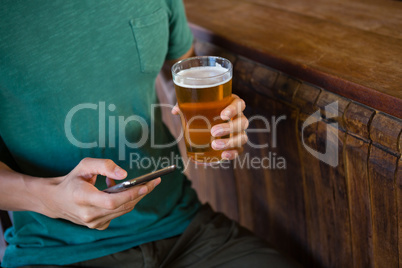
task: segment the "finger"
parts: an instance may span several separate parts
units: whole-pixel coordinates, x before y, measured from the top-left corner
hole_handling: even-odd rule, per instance
[[[108,225],[109,226],[111,221],[109,221],[104,223],[99,227],[95,229],[99,230],[103,230],[107,229]]]
[[[112,219],[104,220],[106,219],[99,219],[99,220],[91,222],[86,224],[87,227],[91,229],[103,230],[107,229],[107,228],[110,224]]]
[[[172,108],[171,113],[174,115],[178,115],[180,112],[180,110],[177,104]]]
[[[125,211],[131,207],[130,202],[134,201],[133,205],[134,204],[138,203],[140,200],[155,189],[155,187],[159,185],[161,181],[160,177],[157,178],[143,185],[139,185],[138,187],[140,187],[137,193],[136,194],[134,190],[134,194],[128,196],[128,198],[120,200],[119,199],[120,203],[117,204],[118,208],[116,211]],[[130,194],[130,189],[125,192],[129,192],[126,194]]]
[[[131,189],[121,193],[115,194],[107,194],[102,192],[98,192],[110,196],[116,196],[133,190],[133,189],[139,192],[136,198],[124,203],[119,206],[117,202],[116,203],[108,201],[103,204],[106,206],[95,208],[93,207],[82,213],[81,217],[76,221],[79,224],[83,224],[92,229],[96,229],[103,230],[107,228],[111,220],[129,212],[133,210],[136,204],[139,202],[149,193],[162,181],[158,178],[145,184],[140,186],[136,186]],[[96,202],[91,204],[97,206]],[[95,199],[91,198],[92,201],[95,202]],[[96,212],[92,211],[96,208]]]
[[[105,210],[103,216],[93,220],[91,223],[87,224],[88,227],[93,229],[104,230],[108,227],[111,221],[112,220],[132,211],[137,203],[141,201],[144,196],[142,196],[134,200],[124,204],[123,206],[116,211],[114,212],[109,211],[111,210]]]
[[[126,203],[117,210],[116,211],[106,210],[102,210],[102,215],[97,216],[99,217],[94,217],[91,222],[86,224],[89,228],[95,229],[102,230],[106,229],[109,225],[111,220],[112,220],[125,214],[128,213],[133,210],[136,204],[141,201],[144,196],[142,196],[134,200],[127,203]]]
[[[211,132],[212,136],[217,137],[219,137],[227,135],[233,133],[239,133],[247,129],[249,124],[249,122],[247,118],[242,114],[241,116],[227,123],[219,124],[211,128]]]
[[[102,213],[100,213],[97,217],[93,217],[90,222],[85,224],[90,228],[95,229],[102,230],[106,229],[109,225],[110,221],[127,213],[133,210],[136,205],[146,196],[144,194],[136,199],[128,202],[124,204],[115,210],[101,209]],[[156,184],[158,183],[153,183]]]
[[[236,95],[234,94],[232,94],[233,100],[221,113],[220,115],[223,121],[224,120],[228,120],[236,116],[237,115],[241,114],[244,110],[246,106],[245,102]]]
[[[127,176],[127,172],[123,169],[114,163],[112,160],[108,159],[84,158],[74,170],[78,173],[76,175],[89,179],[94,177],[94,175],[103,175],[112,179],[120,180],[125,178]]]
[[[162,181],[158,178],[154,180],[142,185],[135,186],[125,191],[118,193],[109,194],[101,191],[91,192],[89,196],[88,195],[89,204],[96,207],[103,208],[109,210],[116,210],[124,204],[128,202],[133,201],[149,193]]]
[[[144,196],[142,196],[134,200],[124,204],[116,210],[112,210],[90,206],[87,207],[81,210],[77,216],[73,215],[74,216],[72,221],[76,223],[85,225],[92,229],[97,228],[102,225],[107,221],[109,221],[115,218],[131,211],[135,206]]]
[[[224,150],[230,148],[234,148],[239,147],[246,143],[248,140],[248,138],[244,131],[230,138],[226,139],[217,139],[212,142],[212,148],[216,150]]]
[[[224,159],[228,160],[232,160],[236,158],[239,154],[238,150],[230,150],[222,152],[221,158],[222,157]]]

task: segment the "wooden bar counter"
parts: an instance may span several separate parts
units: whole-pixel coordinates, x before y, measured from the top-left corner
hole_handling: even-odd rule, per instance
[[[220,55],[231,60],[234,64],[233,91],[247,102],[246,114],[249,118],[259,116],[267,118],[271,125],[271,133],[248,132],[250,142],[255,145],[269,144],[264,148],[247,145],[238,161],[227,170],[195,167],[190,168],[189,175],[202,201],[211,203],[214,208],[225,213],[307,267],[402,267],[402,76],[402,1],[356,0],[349,1],[331,0],[238,0],[203,0],[184,0],[189,23],[196,38],[196,53],[200,55]],[[271,160],[259,168],[238,164],[247,157]],[[309,152],[307,148],[325,155],[326,149],[331,148],[327,164]],[[250,129],[263,128],[263,120],[252,120]],[[180,122],[168,122],[175,133]],[[286,167],[277,165],[284,158]],[[272,128],[276,122],[276,135]],[[314,113],[314,123],[310,123]]]

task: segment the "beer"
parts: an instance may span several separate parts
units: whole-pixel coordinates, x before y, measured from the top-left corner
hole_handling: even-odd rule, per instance
[[[194,161],[206,164],[221,161],[222,150],[214,150],[211,146],[212,141],[217,138],[212,137],[211,132],[212,126],[225,122],[220,117],[220,113],[232,102],[232,73],[230,61],[229,63],[230,68],[226,68],[219,64],[215,64],[215,66],[198,66],[180,70],[173,74],[177,99],[181,114],[181,118],[184,132],[184,136],[188,157]],[[227,136],[219,138],[229,138]],[[224,60],[226,59],[218,58]]]

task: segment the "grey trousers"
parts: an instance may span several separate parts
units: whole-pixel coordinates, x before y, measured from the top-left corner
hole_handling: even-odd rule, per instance
[[[99,258],[65,266],[66,267],[116,267],[120,268],[131,267],[151,268],[160,267],[193,267],[191,268],[228,267],[232,268],[241,267],[251,268],[258,267],[300,267],[292,261],[284,257],[250,232],[222,214],[214,212],[209,205],[203,205],[188,227],[182,235],[177,236],[141,245],[125,251]],[[56,266],[26,266],[29,267],[58,267]]]

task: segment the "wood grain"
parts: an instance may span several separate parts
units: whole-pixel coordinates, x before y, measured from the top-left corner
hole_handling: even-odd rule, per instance
[[[254,99],[255,94],[250,94],[250,89],[252,88],[251,81],[252,76],[254,69],[256,66],[255,62],[249,60],[242,57],[238,57],[235,63],[233,73],[233,85],[232,83],[233,90],[236,94],[241,95],[245,102],[255,108],[254,102],[255,98]]]
[[[317,111],[318,107],[315,105],[318,98],[322,90],[321,89],[310,84],[304,83],[299,86],[299,88],[295,94],[293,102],[294,105],[300,108],[301,111],[307,114],[311,114]]]
[[[399,144],[399,151],[401,155],[402,153],[402,132],[400,133]]]
[[[369,124],[375,112],[374,110],[370,108],[354,102],[351,102],[346,111],[344,115],[345,126],[349,133],[367,141],[370,137],[369,136]]]
[[[348,191],[345,176],[345,169],[343,160],[345,135],[344,132],[324,122],[318,122],[317,135],[318,152],[329,153],[325,149],[333,148],[333,153],[330,154],[331,158],[336,158],[339,164],[335,167],[329,165],[322,161],[320,163],[321,177],[316,179],[317,185],[322,186],[317,190],[321,191],[316,195],[321,197],[320,204],[322,208],[321,220],[323,220],[325,228],[322,235],[326,235],[329,247],[327,253],[329,261],[325,267],[348,267],[353,260],[352,251],[351,234]]]
[[[299,88],[301,84],[301,82],[294,78],[287,75],[283,73],[279,73],[279,74],[274,85],[274,89],[277,94],[275,95],[279,98],[291,103],[294,96]]]
[[[345,131],[345,126],[343,118],[346,110],[350,102],[351,101],[340,96],[327,91],[322,91],[317,101],[317,105],[320,109],[322,116],[328,121],[337,123],[339,128]],[[337,109],[332,109],[332,105],[336,105]]]
[[[296,149],[298,146],[298,139],[297,132],[294,131],[298,121],[298,110],[286,104],[272,100],[270,101],[263,97],[258,97],[259,102],[257,112],[267,118],[271,126],[271,132],[268,136],[263,133],[259,133],[259,140],[261,144],[266,143],[270,146],[259,150],[263,159],[271,159],[271,166],[264,170],[266,190],[267,196],[270,197],[266,201],[271,212],[269,216],[271,229],[270,241],[282,251],[290,255],[294,258],[304,263],[308,260],[306,248],[308,248],[306,225],[304,197],[304,186],[299,153]],[[263,127],[262,121],[260,121],[261,130]]]
[[[266,183],[266,171],[258,167],[254,168],[250,167],[250,163],[249,159],[257,157],[258,158],[262,157],[262,153],[261,150],[255,148],[254,144],[260,145],[267,138],[261,139],[257,132],[250,131],[248,134],[250,142],[244,146],[244,151],[243,153],[236,162],[237,164],[234,168],[234,177],[237,186],[240,223],[244,226],[255,232],[261,237],[269,241],[271,237],[272,228],[270,228],[271,218],[271,212],[268,205],[273,202],[270,195],[267,194],[265,185]],[[251,120],[249,129],[258,129],[260,124],[255,120]],[[245,113],[249,118],[256,114],[256,111],[252,109],[246,109]]]
[[[316,106],[320,108],[322,120],[317,123],[317,151],[326,155],[320,159],[320,165],[321,177],[315,178],[318,191],[316,195],[319,199],[322,210],[320,216],[321,220],[324,221],[324,233],[322,236],[326,235],[330,250],[327,252],[328,256],[328,262],[325,267],[345,267],[351,264],[353,259],[352,253],[351,224],[349,208],[349,199],[345,167],[345,162],[343,161],[344,151],[344,147],[346,135],[343,129],[343,114],[350,101],[327,91],[322,91],[317,100]],[[329,109],[328,105],[332,105],[337,104],[333,109]]]
[[[236,182],[238,191],[238,196],[237,196],[239,212],[239,223],[243,226],[250,230],[254,231],[254,226],[256,211],[255,206],[255,202],[252,201],[255,196],[253,189],[253,185],[250,181],[250,170],[245,169],[241,168],[236,168],[234,171],[234,178]],[[248,153],[254,155],[258,155],[257,153],[253,153],[252,148],[245,146],[244,153],[241,157],[241,160]],[[267,240],[269,240],[269,236],[265,230],[262,234],[258,234],[262,237]],[[255,141],[256,139],[252,133],[248,139]],[[261,212],[262,217],[267,217],[268,213]],[[255,174],[257,178],[261,178],[262,174]],[[269,221],[264,221],[264,219],[260,219],[262,223],[268,223]],[[265,197],[266,201],[269,197]]]
[[[372,0],[368,1],[358,0],[341,2],[338,0],[307,0],[303,1],[285,0],[274,0],[270,1],[258,0],[247,0],[248,2],[260,5],[267,6],[278,9],[305,15],[337,24],[343,25],[362,30],[395,38],[402,39],[402,31],[400,30],[402,18],[402,13],[396,11],[401,10],[402,4],[396,1],[386,1]]]
[[[241,1],[225,0],[219,1],[207,0],[203,1],[185,0],[188,17],[193,31],[197,38],[220,45],[235,53],[242,55],[300,79],[317,85],[329,91],[362,103],[402,119],[402,72],[402,50],[401,39],[392,34],[386,35],[377,32],[375,27],[371,27],[369,31],[351,23],[346,23],[340,19],[330,20],[326,17],[315,16],[290,8],[285,4],[281,4],[277,1],[276,6],[270,1]],[[402,22],[398,19],[402,10],[402,5],[382,5],[381,14],[386,14],[386,18],[394,18],[393,22],[383,19],[381,23],[385,25],[396,23],[391,29],[398,29],[402,28]],[[337,17],[342,11],[355,19],[350,21],[358,22],[365,10],[370,9],[370,4],[364,9],[351,9],[349,4],[340,1],[336,1],[337,8],[332,9],[332,17]],[[378,4],[371,6],[372,10],[371,14],[377,12]],[[363,8],[363,2],[354,7]],[[298,5],[299,1],[293,0],[294,5]],[[320,11],[317,4],[316,12]],[[374,14],[370,17],[374,20]],[[312,1],[308,3],[313,6]]]
[[[398,120],[398,119],[382,113],[377,113],[374,117],[370,126],[370,136],[373,142],[385,147],[396,153],[399,151],[398,146],[401,130],[402,132],[402,120]]]
[[[369,142],[355,137],[356,136],[347,135],[346,139],[345,154],[345,165],[349,202],[351,229],[353,260],[353,267],[359,267],[363,268],[374,267],[373,256],[371,211],[370,198],[370,188],[368,174],[368,168]]]
[[[306,224],[308,244],[307,249],[310,260],[309,267],[328,267],[329,261],[329,257],[328,253],[330,249],[327,237],[325,224],[322,218],[324,207],[322,203],[322,195],[320,183],[316,180],[322,177],[319,160],[306,151],[302,145],[299,145],[301,169],[302,171],[305,197],[306,217]],[[300,113],[299,118],[298,126],[299,140],[303,140],[302,135],[303,132],[304,144],[314,150],[318,150],[317,139],[317,134],[318,124],[313,124],[302,129],[302,125],[308,117],[308,114]]]
[[[269,97],[276,97],[276,90],[274,90],[274,85],[279,75],[279,72],[275,70],[265,67],[267,66],[256,65],[251,76],[251,82],[253,89],[262,94]]]
[[[397,157],[373,145],[371,147],[369,161],[369,176],[371,192],[371,202],[373,230],[373,259],[375,267],[385,267],[389,268],[398,267],[399,258],[398,255],[398,224],[396,190],[394,180],[396,169]]]
[[[398,163],[398,168],[396,173],[395,180],[397,190],[397,194],[396,196],[397,200],[398,212],[398,239],[399,259],[399,267],[402,267],[402,216],[402,157],[400,157]]]

